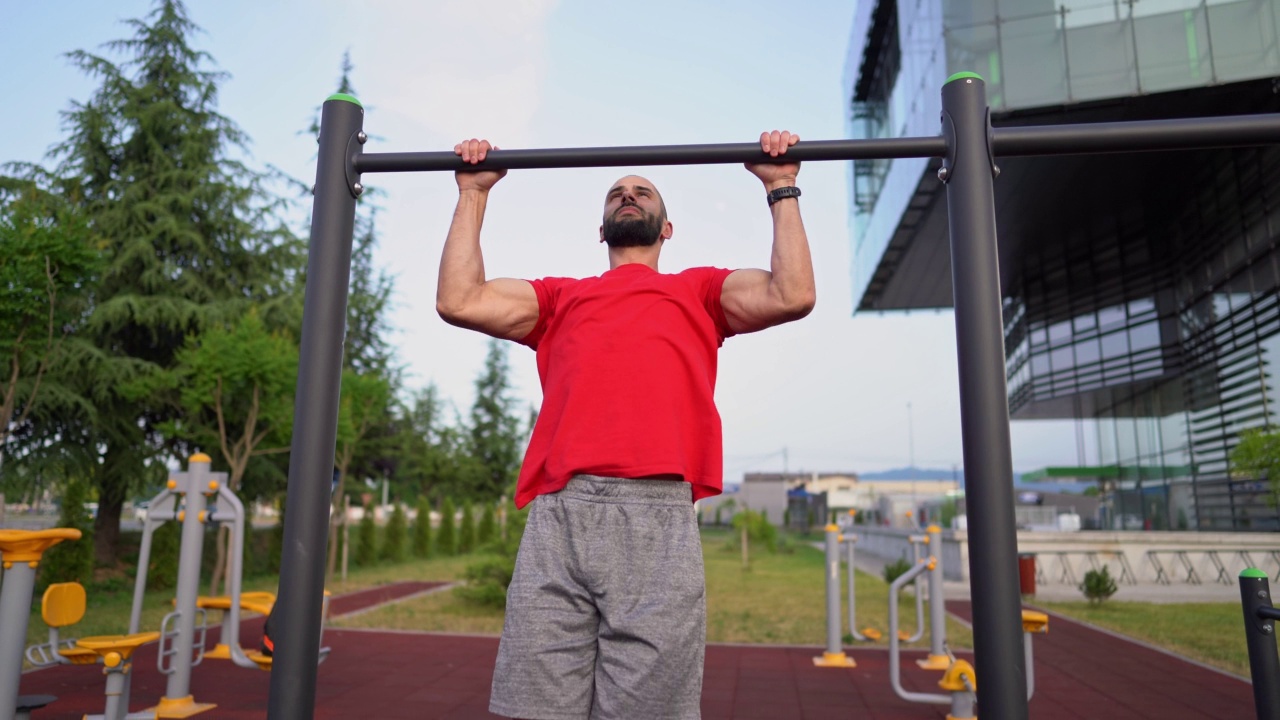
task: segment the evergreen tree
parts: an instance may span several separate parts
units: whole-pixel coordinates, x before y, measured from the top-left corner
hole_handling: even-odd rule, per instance
[[[368,567],[374,565],[378,559],[377,546],[377,532],[374,517],[373,507],[365,507],[365,513],[358,526],[358,535],[355,550],[355,565],[362,567]]]
[[[445,498],[441,510],[441,524],[437,533],[436,546],[441,556],[447,557],[457,554],[457,544],[455,528],[455,518],[456,508],[451,498]]]
[[[464,503],[462,509],[462,514],[458,542],[458,550],[459,554],[464,554],[472,552],[476,547],[476,528],[474,520],[472,507],[470,503]]]
[[[109,357],[128,361],[136,381],[171,365],[187,334],[213,322],[231,320],[252,303],[271,303],[295,292],[301,244],[273,215],[279,202],[267,192],[264,177],[230,158],[231,152],[246,145],[243,133],[216,109],[221,74],[207,69],[211,58],[188,43],[197,29],[179,0],[159,0],[145,20],[130,20],[133,37],[108,44],[108,50],[127,56],[121,64],[83,50],[70,54],[72,62],[100,83],[88,101],[74,103],[64,116],[71,135],[54,150],[67,197],[74,198],[104,244],[106,260],[85,334]],[[97,560],[110,564],[117,560],[120,512],[131,483],[160,480],[165,469],[153,459],[164,448],[183,456],[190,448],[168,441],[157,432],[158,425],[176,414],[165,400],[131,382],[105,383],[95,371],[83,375],[98,393],[90,446],[103,449],[95,478],[100,509],[94,526]]]
[[[478,528],[477,535],[477,543],[479,547],[487,546],[495,540],[496,532],[495,511],[492,503],[485,503]]]
[[[393,562],[400,562],[406,559],[408,550],[407,543],[408,536],[407,517],[403,505],[397,502],[385,528],[381,555],[383,559]]]
[[[473,495],[485,500],[497,500],[515,480],[522,455],[520,422],[513,412],[515,401],[511,395],[510,371],[507,359],[506,344],[496,339],[490,339],[484,369],[475,383],[476,397],[471,413],[470,434],[470,453],[483,467],[484,472],[479,485],[471,489]]]
[[[413,553],[415,557],[424,559],[431,556],[431,528],[430,505],[426,498],[421,498],[417,505],[417,515],[414,526],[413,545]]]
[[[92,521],[85,506],[89,499],[87,482],[78,478],[73,478],[64,483],[58,527],[80,529],[83,536],[78,540],[64,541],[50,548],[44,555],[40,564],[39,582],[41,590],[50,584],[62,582],[78,582],[85,586],[92,582],[94,569],[92,535]]]

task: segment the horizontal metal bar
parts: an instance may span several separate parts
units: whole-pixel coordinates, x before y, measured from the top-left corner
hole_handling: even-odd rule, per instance
[[[479,169],[515,169],[720,164],[756,162],[817,161],[886,158],[941,157],[945,152],[945,140],[940,137],[845,140],[804,141],[789,149],[784,159],[771,158],[761,151],[758,143],[543,149],[495,150],[479,165],[464,164],[453,152],[366,153],[355,156],[355,168],[359,173],[474,170]]]
[[[1065,125],[1002,127],[993,129],[993,150],[996,156],[1017,156],[1106,153],[1251,146],[1280,143],[1280,114],[1253,115]]]
[[[355,168],[358,173],[514,169],[717,164],[756,162],[813,161],[938,157],[946,153],[946,140],[941,136],[854,140],[805,141],[791,148],[783,160],[766,156],[756,143],[495,150],[479,165],[465,164],[452,152],[365,153],[354,157]],[[998,156],[1080,154],[1233,147],[1280,143],[1280,114],[1065,125],[1001,127],[992,130],[993,151]]]

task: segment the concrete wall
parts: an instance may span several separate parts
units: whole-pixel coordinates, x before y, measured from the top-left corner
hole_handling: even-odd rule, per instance
[[[1069,584],[1073,577],[1077,583],[1089,569],[1105,565],[1118,583],[1128,573],[1135,584],[1156,584],[1159,574],[1155,560],[1162,564],[1167,584],[1187,583],[1191,572],[1204,584],[1219,582],[1220,571],[1214,560],[1220,563],[1229,584],[1235,583],[1240,571],[1250,564],[1274,576],[1280,572],[1280,537],[1268,533],[1162,532],[1105,531],[1065,533],[1021,531],[1017,533],[1018,553],[1035,553],[1042,584]],[[858,552],[888,560],[912,557],[907,537],[912,531],[889,527],[855,526],[854,531],[858,536]],[[968,531],[944,530],[942,534],[942,560],[947,580],[968,580]],[[1187,565],[1177,555],[1180,551]]]

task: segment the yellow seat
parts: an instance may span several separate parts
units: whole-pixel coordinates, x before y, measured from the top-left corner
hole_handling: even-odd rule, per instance
[[[82,638],[76,641],[79,648],[91,651],[101,656],[106,667],[112,668],[129,659],[134,651],[142,645],[157,641],[161,633],[154,631],[126,635],[97,636]]]
[[[250,650],[245,652],[245,656],[250,660],[257,664],[260,669],[270,671],[272,668],[273,657],[257,651]]]
[[[82,535],[80,530],[72,528],[53,528],[43,530],[31,531],[8,529],[0,529],[0,559],[6,568],[16,562],[38,563],[43,553],[51,547],[65,540],[79,540]]]
[[[1047,614],[1039,612],[1027,610],[1022,610],[1022,623],[1024,632],[1029,633],[1047,633],[1048,629],[1048,618]]]
[[[240,605],[242,609],[266,615],[270,613],[276,599],[275,594],[268,592],[258,591],[242,593],[240,597]],[[205,609],[216,609],[226,611],[231,607],[231,596],[199,596],[197,600],[197,607]]]
[[[78,623],[84,617],[86,606],[86,594],[82,585],[76,582],[50,584],[42,597],[42,619],[48,627],[58,630]],[[56,652],[72,664],[79,665],[96,664],[98,657],[97,652],[77,647],[58,647]],[[57,638],[52,633],[51,638]]]
[[[77,582],[51,584],[46,590],[42,598],[42,616],[44,623],[50,627],[60,628],[72,625],[79,622],[84,617],[86,606],[86,593],[82,585]]]

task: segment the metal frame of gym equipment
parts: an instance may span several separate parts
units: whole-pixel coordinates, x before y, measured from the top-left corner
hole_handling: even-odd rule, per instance
[[[160,672],[167,675],[166,691],[153,713],[155,717],[184,717],[213,709],[216,705],[196,702],[190,692],[191,671],[205,659],[206,611],[199,604],[199,588],[205,526],[221,523],[229,526],[231,539],[228,588],[230,605],[222,626],[222,642],[228,646],[227,656],[240,667],[257,668],[257,664],[246,656],[238,645],[245,515],[243,504],[227,485],[227,473],[210,473],[211,457],[199,452],[189,458],[188,471],[172,474],[163,490],[151,499],[141,538],[128,631],[131,635],[139,631],[153,537],[156,530],[166,522],[176,521],[182,524],[175,606],[162,620],[157,665]],[[130,694],[126,682],[122,702],[123,712],[127,714]]]
[[[982,77],[968,72],[951,76],[942,87],[940,136],[860,140],[806,141],[788,150],[785,162],[940,157],[939,178],[946,184],[960,389],[963,459],[968,479],[970,581],[985,590],[973,602],[974,646],[984,717],[994,720],[1026,720],[1028,711],[1017,567],[1008,402],[993,190],[999,156],[1103,153],[1265,145],[1280,142],[1280,114],[1051,126],[992,128]],[[770,162],[757,143],[492,151],[480,166],[467,166],[451,152],[364,154],[363,108],[355,97],[338,93],[323,104],[298,375],[279,599],[289,611],[282,613],[268,706],[270,720],[311,718],[314,712],[331,468],[335,444],[342,354],[355,209],[364,173]]]

